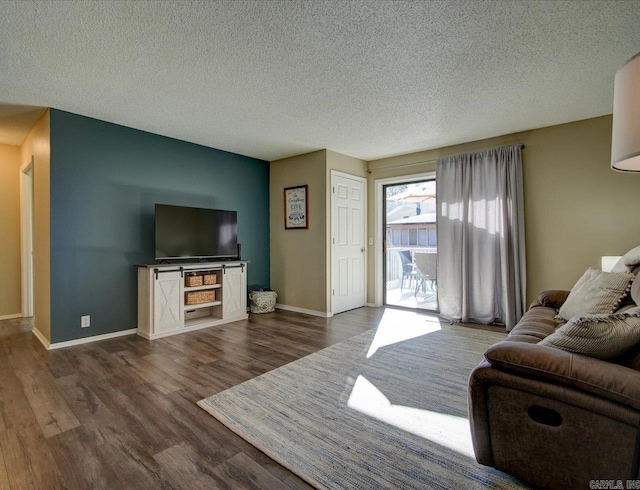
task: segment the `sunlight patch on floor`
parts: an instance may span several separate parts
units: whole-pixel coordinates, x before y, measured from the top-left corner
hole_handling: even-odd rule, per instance
[[[437,316],[426,315],[408,311],[391,309],[387,308],[384,313],[377,328],[376,332],[366,357],[370,358],[379,348],[414,338],[440,330],[440,320]]]
[[[474,458],[469,422],[466,418],[400,405],[392,405],[387,397],[363,376],[359,375],[354,385],[347,403],[348,407],[386,423],[472,458]]]

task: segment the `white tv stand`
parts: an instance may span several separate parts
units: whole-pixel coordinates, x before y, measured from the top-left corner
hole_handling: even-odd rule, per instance
[[[138,265],[138,323],[137,334],[147,339],[154,339],[186,332],[248,318],[247,309],[247,261],[231,261],[229,262],[212,262]],[[187,305],[186,293],[215,290],[215,301],[193,305]],[[199,274],[216,274],[216,282],[212,284],[190,287],[186,286],[185,276]]]

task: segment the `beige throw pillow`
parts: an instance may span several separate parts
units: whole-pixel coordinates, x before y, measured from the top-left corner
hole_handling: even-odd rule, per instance
[[[552,347],[601,359],[613,359],[619,357],[636,345],[640,343],[640,314],[637,310],[624,313],[618,313],[610,315],[598,315],[573,318],[568,322],[560,327],[553,333],[537,344],[543,346]]]
[[[638,246],[628,252],[616,263],[611,272],[621,272],[633,270],[636,266],[640,265],[640,246]]]
[[[626,253],[622,258],[624,263],[629,269],[633,269],[636,266],[640,264],[640,246],[638,246]]]
[[[558,317],[567,321],[574,317],[598,314],[610,314],[614,312],[624,297],[628,294],[631,282],[635,276],[628,272],[615,273],[596,270],[590,268],[585,273],[575,284],[565,302],[560,309]]]

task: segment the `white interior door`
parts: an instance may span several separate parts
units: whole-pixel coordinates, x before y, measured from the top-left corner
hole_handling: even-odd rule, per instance
[[[332,184],[332,294],[332,310],[333,314],[360,307],[365,306],[365,262],[366,252],[365,241],[366,183],[365,179],[333,171],[331,176]]]

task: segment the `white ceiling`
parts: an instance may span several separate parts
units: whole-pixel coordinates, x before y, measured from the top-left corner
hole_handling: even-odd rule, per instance
[[[208,146],[268,160],[324,148],[368,160],[474,140],[611,113],[614,71],[640,49],[640,1],[351,1],[303,1],[31,2],[0,2],[0,103],[52,107]]]

